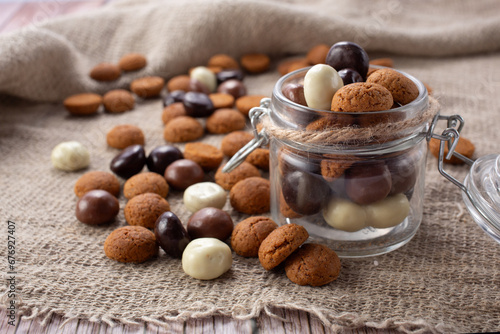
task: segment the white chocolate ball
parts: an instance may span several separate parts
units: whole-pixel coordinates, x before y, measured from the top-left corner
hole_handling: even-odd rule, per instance
[[[349,232],[353,232],[358,231],[366,227],[366,214],[364,208],[361,206],[348,200],[340,198],[332,198],[323,210],[323,216],[326,222],[331,226],[337,229]]]
[[[317,64],[308,70],[304,78],[304,96],[308,107],[316,109],[326,110],[330,110],[331,108],[332,99],[337,90],[343,87],[343,81],[342,79],[334,68],[328,65],[322,64]]]
[[[54,167],[61,170],[68,171],[74,171],[88,167],[90,163],[90,155],[86,147],[80,143],[76,141],[70,141],[66,142],[63,142],[55,146],[52,151],[51,156],[51,160]]]
[[[182,267],[185,273],[194,278],[202,280],[209,280],[214,279],[220,276],[230,269],[232,264],[232,256],[230,247],[226,244],[218,239],[214,238],[198,238],[190,242],[185,249],[182,256]]]
[[[408,199],[404,194],[401,193],[396,195],[388,197],[380,201],[365,206],[365,210],[367,218],[367,225],[377,228],[386,228],[393,227],[401,223],[409,215],[410,209],[410,205]]]
[[[226,202],[227,196],[226,191],[222,187],[215,183],[211,182],[202,182],[191,185],[184,192],[183,198],[185,207],[192,212],[195,212],[201,209],[208,207],[214,207],[220,209],[222,209]]]
[[[206,67],[202,66],[198,66],[191,70],[190,74],[190,78],[193,79],[197,80],[208,88],[210,92],[214,92],[216,90],[217,86],[217,80],[216,76],[211,70]]]

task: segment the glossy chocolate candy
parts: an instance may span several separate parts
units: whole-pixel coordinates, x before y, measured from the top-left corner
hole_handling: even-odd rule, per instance
[[[356,71],[352,69],[348,68],[338,71],[339,76],[342,78],[344,85],[347,85],[353,83],[359,82],[363,82],[364,81],[362,76]]]
[[[245,85],[240,81],[235,79],[232,79],[225,81],[218,86],[217,91],[217,92],[222,93],[230,94],[231,95],[236,99],[247,94],[247,91]]]
[[[140,172],[143,168],[146,162],[146,158],[144,149],[142,145],[131,145],[123,150],[123,151],[113,158],[110,164],[110,170],[117,175],[125,179],[127,179]]]
[[[156,239],[162,249],[169,255],[176,258],[181,258],[184,250],[190,241],[190,237],[179,219],[172,211],[167,211],[160,215],[156,221],[154,231]]]
[[[345,189],[348,197],[354,202],[361,205],[374,203],[387,197],[390,192],[392,185],[391,178],[391,174],[387,166],[382,162],[375,162],[371,163],[361,163],[353,166],[345,172]]]
[[[243,81],[244,77],[244,72],[238,69],[232,69],[230,70],[223,70],[216,74],[217,82],[219,85],[224,82],[230,80],[234,79],[239,81]]]
[[[183,158],[183,154],[179,149],[174,146],[168,145],[160,145],[162,146],[155,147],[149,154],[146,161],[147,166],[150,171],[163,175],[164,175],[166,169],[169,165],[175,161]]]
[[[321,176],[312,174],[298,170],[284,174],[282,182],[282,188],[283,198],[291,209],[297,213],[304,215],[311,215],[320,211],[324,202],[328,197],[330,190],[328,185]]]
[[[184,96],[186,92],[182,90],[175,90],[171,92],[166,94],[163,99],[163,105],[166,106],[179,102],[183,102]]]
[[[170,186],[179,190],[183,190],[192,185],[199,182],[202,182],[204,178],[204,172],[201,166],[197,163],[191,160],[185,159],[180,159],[175,161],[166,168],[164,176]]]
[[[191,92],[186,93],[184,97],[183,103],[186,110],[187,115],[193,117],[208,117],[213,113],[214,109],[213,103],[210,99],[207,94],[199,92]]]
[[[304,95],[304,87],[302,84],[296,83],[289,83],[284,86],[282,91],[284,96],[286,97],[293,102],[304,106],[308,106],[307,105]]]
[[[232,219],[228,213],[220,209],[212,207],[208,207],[200,210],[193,214],[190,218],[187,225],[187,230],[190,237],[194,239],[201,238],[216,238],[223,241],[230,237],[233,230],[233,223]]]
[[[84,195],[78,200],[75,213],[77,219],[83,223],[91,225],[96,225],[111,222],[117,215],[119,211],[119,203],[116,197],[112,195],[108,192],[103,190],[91,190]]]
[[[365,81],[368,70],[369,64],[369,58],[366,52],[358,44],[351,42],[343,41],[335,44],[331,47],[327,55],[326,60],[326,64],[331,66],[338,71],[343,69],[350,68],[354,70],[360,74]]]

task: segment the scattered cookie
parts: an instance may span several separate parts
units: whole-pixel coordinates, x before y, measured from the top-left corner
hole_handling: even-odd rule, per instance
[[[124,55],[120,60],[119,63],[119,68],[123,71],[136,71],[146,67],[147,63],[147,60],[145,56],[141,54],[137,53],[132,53]]]
[[[230,94],[226,93],[213,93],[209,95],[209,97],[213,104],[214,109],[227,108],[232,108],[234,104],[235,100],[234,96]]]
[[[154,229],[157,218],[163,213],[170,210],[170,206],[166,199],[155,193],[145,193],[132,197],[127,203],[124,209],[125,218],[128,224],[142,226],[150,229]]]
[[[142,226],[124,226],[113,231],[106,239],[104,243],[104,250],[107,257],[118,262],[133,263],[142,263],[158,255],[158,250],[159,250],[154,233]]]
[[[135,93],[138,96],[142,98],[148,98],[155,97],[159,96],[163,88],[165,83],[163,78],[156,76],[149,76],[147,77],[139,78],[131,82],[130,87],[131,91]]]
[[[133,109],[135,104],[135,100],[133,96],[129,91],[122,89],[115,89],[117,90],[112,90],[107,93],[103,96],[103,103],[106,111],[113,113],[119,113],[131,110]]]
[[[214,134],[226,134],[235,131],[241,130],[245,128],[246,124],[246,120],[245,116],[235,109],[223,108],[215,111],[211,116],[207,118],[206,123],[206,127],[208,132]]]
[[[175,143],[193,141],[198,139],[202,137],[204,133],[204,129],[200,122],[193,118],[189,116],[179,116],[168,122],[164,129],[163,135],[165,140],[169,142]]]
[[[262,216],[254,216],[246,219],[237,224],[232,233],[231,238],[231,247],[235,252],[237,254],[244,257],[258,257],[259,248],[263,240],[273,231],[279,226],[270,218]]]
[[[177,117],[182,116],[187,116],[187,113],[185,108],[182,102],[176,102],[167,106],[163,109],[162,116],[162,120],[164,125],[168,124],[170,121]]]
[[[164,177],[156,173],[152,172],[147,172],[143,173],[140,173],[133,176],[126,181],[124,185],[123,192],[125,197],[130,200],[135,196],[146,193],[155,193],[159,195],[164,198],[168,195],[169,190],[169,186],[166,181]]]
[[[239,97],[236,101],[236,107],[240,112],[246,116],[248,116],[251,108],[260,106],[260,102],[263,98],[267,98],[266,97],[265,95],[244,95],[246,96]]]
[[[468,158],[472,159],[475,149],[475,145],[468,139],[464,137],[460,136],[459,141],[454,151],[463,155]],[[437,159],[439,156],[440,140],[435,138],[431,138],[429,142],[429,150]],[[445,157],[444,161],[446,163],[458,165],[463,164],[465,162],[457,157],[453,156],[448,161]],[[445,156],[448,154],[448,146],[449,145],[445,144],[444,151]]]
[[[320,44],[315,46],[310,49],[306,56],[308,63],[312,65],[321,64],[325,64],[326,60],[326,57],[330,49],[330,46],[326,44]]]
[[[270,59],[267,55],[259,53],[254,53],[248,54],[242,56],[240,60],[241,66],[247,71],[251,73],[260,73],[264,72],[268,70],[270,65]]]
[[[237,61],[232,57],[226,54],[216,54],[211,57],[208,61],[208,66],[211,67],[219,67],[224,70],[229,69],[238,69],[239,65]]]
[[[270,211],[270,184],[269,180],[259,177],[250,177],[242,180],[237,183],[231,188],[230,195],[230,202],[232,207],[237,211],[251,215],[266,213]]]
[[[352,112],[365,112],[389,110],[393,104],[393,99],[389,90],[379,84],[364,82],[359,83],[354,83],[344,86],[337,91],[334,96],[331,103],[331,111]]]
[[[342,176],[347,169],[354,163],[354,159],[352,157],[337,155],[325,154],[325,159],[321,160],[320,165],[321,170],[321,174],[326,181],[331,182],[338,178]]]
[[[118,79],[120,77],[121,73],[120,69],[117,65],[109,63],[100,63],[93,68],[89,74],[91,78],[97,81],[104,81],[102,82],[114,81]]]
[[[223,153],[217,148],[209,144],[204,143],[200,142],[194,143],[186,143],[184,151],[184,158],[195,161],[206,171],[214,170],[220,165],[224,157]]]
[[[144,135],[141,129],[136,126],[128,124],[125,124],[116,126],[109,131],[106,136],[107,144],[111,147],[119,149],[123,149],[131,145],[144,145],[145,141]]]
[[[380,69],[369,76],[366,81],[368,83],[374,83],[383,86],[389,90],[392,95],[394,101],[402,105],[406,105],[414,100],[418,97],[419,93],[418,87],[416,85],[412,80],[401,73],[393,69],[387,68],[383,68],[385,69]]]
[[[296,224],[287,224],[281,226],[270,233],[261,244],[258,253],[259,260],[264,269],[270,270],[276,267],[281,263],[297,249],[308,239],[309,235],[305,228]]]
[[[245,160],[258,168],[263,169],[261,170],[268,171],[269,169],[269,149],[263,148],[257,148],[249,154]]]
[[[254,138],[252,134],[248,132],[242,131],[235,131],[230,133],[223,138],[221,142],[221,149],[225,156],[231,157],[249,142]]]
[[[108,172],[102,171],[91,171],[82,175],[76,182],[74,188],[74,192],[77,197],[81,197],[87,192],[91,190],[104,190],[110,193],[116,197],[118,197],[120,192],[120,184],[117,178],[112,174]]]
[[[191,79],[189,75],[179,75],[172,77],[167,83],[167,88],[169,92],[172,92],[177,90],[181,90],[187,92],[191,90]]]
[[[249,163],[244,161],[229,173],[223,173],[221,169],[225,166],[222,166],[218,169],[215,175],[215,179],[216,183],[226,190],[230,190],[235,184],[244,179],[250,177],[260,177],[260,173],[256,167]]]
[[[339,275],[341,267],[340,259],[335,252],[326,246],[320,244],[311,243],[303,245],[286,259],[285,264],[285,271],[288,278],[293,282],[299,285],[322,286],[327,284],[337,279]]]
[[[63,103],[67,111],[74,115],[89,115],[97,113],[98,109],[102,102],[102,98],[100,95],[91,93],[83,93],[79,94],[73,95],[65,99]]]

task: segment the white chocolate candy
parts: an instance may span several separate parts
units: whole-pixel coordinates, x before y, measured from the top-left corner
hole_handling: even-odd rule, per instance
[[[70,141],[66,142],[63,142],[55,146],[52,151],[51,156],[51,160],[54,167],[61,170],[68,171],[74,171],[88,167],[90,163],[90,156],[87,148],[80,143],[76,141]]]
[[[191,70],[190,74],[190,78],[193,79],[197,80],[208,88],[210,92],[214,92],[216,90],[217,86],[217,80],[216,76],[211,70],[206,67],[202,66],[198,66]]]
[[[377,228],[386,228],[393,227],[401,223],[409,215],[410,207],[409,201],[404,194],[401,193],[396,195],[388,197],[375,203],[367,205],[365,207],[366,216],[368,225]]]
[[[190,242],[185,249],[182,256],[182,267],[185,273],[194,278],[202,280],[209,280],[214,279],[220,276],[230,269],[232,264],[232,257],[231,250],[228,245],[216,238],[198,238]]]
[[[328,65],[322,64],[317,64],[308,70],[304,78],[304,96],[308,107],[316,109],[329,110],[331,109],[331,105],[332,99],[336,91],[342,87],[343,87],[343,81],[342,79],[334,68]]]
[[[191,185],[187,188],[184,193],[183,198],[185,207],[192,212],[195,212],[203,208],[210,207],[214,207],[220,209],[222,209],[226,202],[227,196],[226,191],[222,187],[215,183],[211,182],[202,182]]]
[[[326,222],[331,226],[337,229],[349,232],[354,232],[363,229],[366,225],[366,214],[364,208],[356,203],[340,198],[332,198],[324,209],[323,212],[323,216]]]

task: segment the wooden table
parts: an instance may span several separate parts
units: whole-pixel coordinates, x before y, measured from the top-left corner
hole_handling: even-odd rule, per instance
[[[16,326],[9,326],[5,310],[0,310],[0,334],[17,334],[66,333],[71,334],[90,333],[94,334],[115,333],[151,334],[172,333],[255,333],[259,332],[266,333],[301,333],[305,334],[334,333],[329,328],[325,328],[318,318],[306,312],[280,309],[273,309],[275,314],[286,320],[277,319],[264,314],[257,318],[243,321],[221,316],[216,316],[203,319],[194,319],[183,322],[170,322],[168,329],[151,324],[138,326],[131,326],[119,325],[112,327],[105,323],[94,323],[83,320],[70,320],[61,327],[64,321],[60,315],[53,315],[43,327],[41,318],[27,319],[23,317],[18,317],[15,322]],[[17,1],[0,2],[0,33],[11,32],[25,26],[34,25],[60,15],[97,8],[113,0],[61,0],[55,1],[45,0],[33,2]],[[349,333],[380,333],[377,329],[363,328],[345,332]]]

